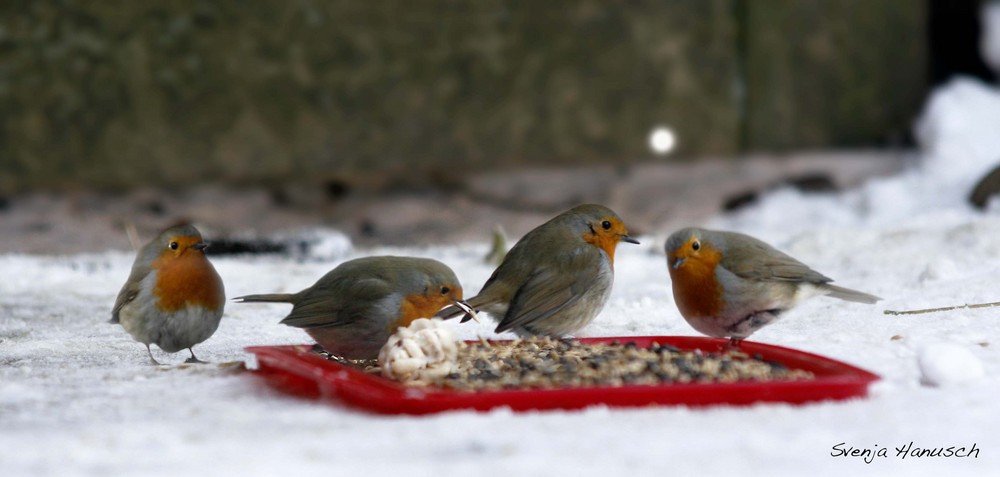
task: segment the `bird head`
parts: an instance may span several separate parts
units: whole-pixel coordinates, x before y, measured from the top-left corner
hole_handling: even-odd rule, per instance
[[[721,253],[713,241],[709,231],[696,228],[684,228],[672,234],[665,243],[665,251],[667,256],[668,264],[671,273],[696,264],[709,266],[713,268],[721,258]]]
[[[461,309],[468,315],[476,319],[474,309],[463,301],[463,289],[458,279],[452,270],[446,265],[436,260],[419,258],[412,258],[407,260],[407,268],[401,275],[405,295],[401,309],[401,320],[407,323],[413,319],[431,317],[443,308],[452,305]]]
[[[575,226],[582,231],[581,237],[586,242],[603,249],[613,261],[615,248],[620,241],[635,244],[640,243],[630,236],[626,227],[622,220],[616,213],[604,206],[593,204],[586,204],[574,208],[566,213],[575,219]]]
[[[155,238],[144,246],[139,253],[139,258],[147,263],[158,262],[162,264],[183,257],[188,257],[193,253],[203,256],[205,248],[209,245],[203,239],[200,233],[194,226],[187,224],[182,224],[166,228]]]

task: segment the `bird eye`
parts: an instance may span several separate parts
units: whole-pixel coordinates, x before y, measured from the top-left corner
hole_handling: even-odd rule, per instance
[[[608,230],[610,229],[612,224],[608,221],[603,221],[601,225],[604,230]]]
[[[447,294],[451,291],[449,287],[443,286],[445,287],[441,287],[441,294],[443,295]]]
[[[696,240],[691,244],[692,250],[696,251],[700,250],[701,246],[700,242]]]
[[[169,243],[169,248],[173,250],[177,250],[179,246],[178,242],[174,241]]]

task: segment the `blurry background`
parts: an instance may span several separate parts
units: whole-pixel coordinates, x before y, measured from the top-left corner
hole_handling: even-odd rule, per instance
[[[785,181],[826,190],[899,168],[914,141],[910,132],[930,89],[958,73],[993,80],[979,53],[979,1],[845,0],[511,1],[507,0],[394,2],[278,0],[148,2],[61,0],[4,1],[0,10],[0,250],[49,251],[128,246],[120,225],[134,222],[149,234],[176,218],[192,219],[222,235],[320,225],[342,229],[360,242],[417,243],[486,238],[497,223],[515,236],[580,200],[606,202],[642,233],[752,200],[755,190]],[[651,149],[650,134],[665,127],[677,141],[662,155]]]

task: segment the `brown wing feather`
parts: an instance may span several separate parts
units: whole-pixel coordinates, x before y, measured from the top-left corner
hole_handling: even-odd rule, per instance
[[[500,332],[527,325],[551,317],[566,307],[575,303],[588,291],[589,285],[594,283],[600,270],[601,253],[595,248],[587,246],[579,248],[576,253],[567,254],[550,263],[543,269],[538,270],[517,290],[503,319],[495,330]]]
[[[742,245],[734,245],[730,242],[721,260],[720,265],[736,275],[749,280],[805,282],[812,283],[826,283],[832,280],[790,256],[762,242],[754,240],[745,240]]]
[[[108,323],[116,324],[120,323],[120,310],[127,304],[131,302],[138,296],[142,280],[151,272],[151,268],[147,266],[145,267],[134,264],[129,277],[117,296],[112,309],[112,317]]]
[[[344,278],[318,284],[300,293],[293,309],[280,323],[301,328],[339,326],[361,319],[370,319],[380,312],[375,306],[394,291],[385,280],[378,278],[370,278],[358,280],[350,278]],[[396,312],[399,310],[386,310],[382,312]]]

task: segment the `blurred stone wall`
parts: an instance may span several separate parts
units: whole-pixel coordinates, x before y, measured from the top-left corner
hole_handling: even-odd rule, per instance
[[[416,2],[287,0],[171,1],[12,0],[0,3],[0,193],[41,187],[64,188],[81,184],[111,189],[146,184],[170,185],[209,180],[249,183],[373,176],[433,177],[466,170],[552,164],[627,163],[650,159],[646,138],[653,125],[670,124],[681,138],[674,158],[733,155],[741,152],[881,144],[907,129],[925,92],[925,6],[909,0],[752,0],[604,1],[423,0]]]
[[[782,150],[800,147],[871,145],[898,145],[906,140],[914,118],[922,104],[929,81],[926,5],[920,1],[866,0],[807,1],[747,0],[745,54],[746,68],[749,85],[747,90],[745,144],[749,150]]]

